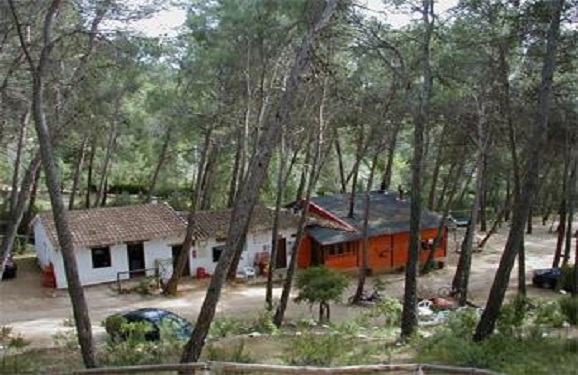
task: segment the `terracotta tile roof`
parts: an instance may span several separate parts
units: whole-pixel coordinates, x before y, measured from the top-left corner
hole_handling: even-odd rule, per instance
[[[196,212],[194,217],[195,223],[194,237],[198,239],[205,239],[217,237],[226,237],[228,233],[229,225],[231,217],[231,209],[216,211],[200,211]],[[249,226],[249,230],[257,231],[258,230],[269,230],[273,228],[274,210],[263,206],[255,206]],[[297,228],[299,217],[287,211],[281,210],[280,217],[279,228],[283,229],[290,228]],[[186,223],[188,216],[188,212],[178,212]]]
[[[84,247],[104,246],[133,241],[143,241],[165,237],[180,236],[184,231],[186,224],[174,210],[168,204],[160,203],[118,207],[111,207],[68,211],[69,222],[75,248]],[[49,238],[54,245],[58,244],[57,235],[52,212],[39,213],[38,218],[42,223],[46,230]]]

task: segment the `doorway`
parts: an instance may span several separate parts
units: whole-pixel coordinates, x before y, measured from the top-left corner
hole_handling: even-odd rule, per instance
[[[178,245],[174,245],[171,247],[172,251],[172,257],[173,271],[176,267],[176,264],[178,256],[182,252],[183,248],[182,244]],[[185,267],[181,276],[186,277],[186,276],[190,276],[190,260],[188,256],[187,255],[186,260]]]
[[[275,268],[279,269],[286,268],[287,266],[287,242],[286,238],[279,238],[277,242],[277,248],[275,264]]]
[[[142,277],[146,275],[145,267],[145,263],[144,244],[141,242],[138,243],[133,243],[127,244],[128,263],[130,274],[129,272],[130,278],[135,278]]]

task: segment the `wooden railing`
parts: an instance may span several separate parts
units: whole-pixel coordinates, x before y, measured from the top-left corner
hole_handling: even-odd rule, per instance
[[[228,362],[209,362],[199,363],[146,365],[141,366],[109,367],[79,370],[72,372],[73,375],[137,374],[169,372],[180,373],[193,373],[197,375],[226,374],[307,374],[313,375],[326,374],[335,375],[391,373],[404,374],[454,374],[463,375],[467,374],[500,375],[500,373],[482,369],[439,365],[419,364],[394,364],[333,367],[288,366],[278,365],[232,363]]]

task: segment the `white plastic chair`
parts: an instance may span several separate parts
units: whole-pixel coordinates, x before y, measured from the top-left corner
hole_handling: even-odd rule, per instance
[[[247,279],[251,278],[251,277],[255,279],[256,277],[256,272],[254,268],[252,267],[244,267],[243,270],[244,275]]]

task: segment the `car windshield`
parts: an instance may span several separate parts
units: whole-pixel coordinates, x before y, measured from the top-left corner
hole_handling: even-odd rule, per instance
[[[172,336],[177,336],[180,338],[186,339],[192,332],[192,325],[187,321],[183,319],[178,316],[171,314],[167,314],[160,317],[159,323],[159,327],[161,331],[161,336],[163,335],[162,332],[164,332]]]

